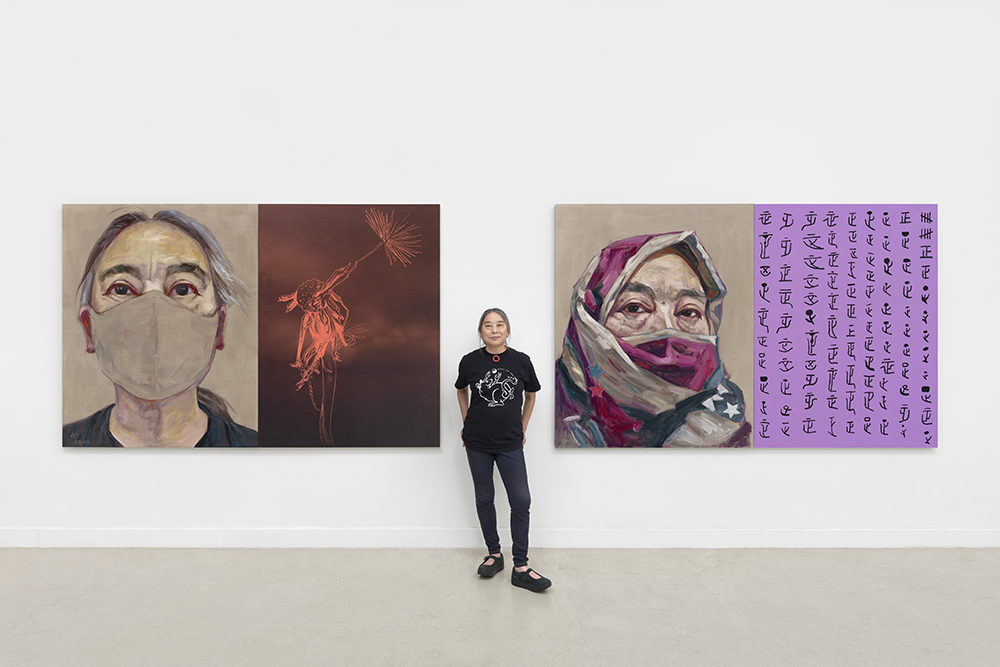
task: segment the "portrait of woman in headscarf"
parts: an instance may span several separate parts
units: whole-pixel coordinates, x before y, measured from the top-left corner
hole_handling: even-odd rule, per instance
[[[661,234],[634,236],[610,243],[590,261],[574,287],[570,305],[570,317],[557,367],[556,447],[751,447],[751,429],[742,390],[728,376],[719,351],[719,334],[726,288],[709,254],[694,231],[679,231]]]

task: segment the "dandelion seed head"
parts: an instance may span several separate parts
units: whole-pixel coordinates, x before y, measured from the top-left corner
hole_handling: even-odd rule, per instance
[[[370,208],[365,214],[368,224],[379,237],[383,244],[386,256],[391,266],[396,260],[404,266],[409,265],[415,255],[420,254],[420,234],[416,233],[419,227],[413,224],[407,224],[408,215],[398,222],[394,218],[394,210],[389,213]]]

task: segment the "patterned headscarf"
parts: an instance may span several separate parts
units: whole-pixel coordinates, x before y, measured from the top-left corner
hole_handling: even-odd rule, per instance
[[[745,422],[742,391],[728,379],[718,353],[718,333],[726,289],[708,254],[693,231],[631,237],[611,244],[594,257],[574,288],[570,320],[557,370],[558,379],[556,445],[566,447],[749,446],[749,425]],[[669,249],[680,255],[699,277],[706,293],[710,335],[696,335],[674,330],[621,338],[604,326],[622,289],[645,262]]]

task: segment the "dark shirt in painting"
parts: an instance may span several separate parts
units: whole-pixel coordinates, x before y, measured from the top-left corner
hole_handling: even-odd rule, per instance
[[[64,425],[63,430],[63,447],[123,447],[113,436],[110,430],[110,416],[114,405],[110,405],[105,408],[82,420]],[[240,425],[212,413],[203,404],[199,403],[200,409],[208,414],[208,428],[195,447],[258,447],[258,435],[256,431]]]
[[[491,355],[483,347],[466,355],[460,360],[456,389],[470,388],[470,405],[464,422],[463,437],[466,447],[474,451],[491,452],[512,451],[522,447],[524,438],[521,418],[524,392],[536,392],[541,388],[529,356],[508,347],[501,355]]]

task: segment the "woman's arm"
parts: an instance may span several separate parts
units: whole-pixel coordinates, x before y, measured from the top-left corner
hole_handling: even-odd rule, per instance
[[[469,406],[469,389],[468,386],[457,390],[457,397],[463,424],[462,435],[462,445],[465,446],[464,439],[464,421],[465,421]]]
[[[522,428],[525,433],[535,405],[536,392],[524,392],[524,402],[522,412]],[[523,439],[523,443],[526,442],[526,434]]]
[[[357,266],[358,262],[355,261],[335,271],[326,282],[320,292],[321,294],[327,292],[344,280],[350,275]]]

